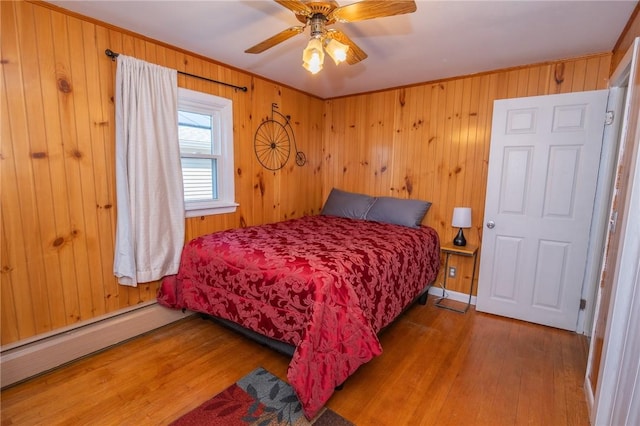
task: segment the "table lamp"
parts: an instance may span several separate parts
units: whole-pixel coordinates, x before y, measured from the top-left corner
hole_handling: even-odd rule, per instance
[[[463,228],[471,228],[471,208],[467,207],[455,207],[453,212],[452,227],[458,227],[459,231],[453,241],[454,246],[466,246],[466,240],[463,233]]]

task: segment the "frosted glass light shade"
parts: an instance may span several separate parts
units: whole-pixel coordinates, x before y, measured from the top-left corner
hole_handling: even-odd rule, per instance
[[[471,208],[467,207],[455,207],[453,213],[452,226],[459,228],[471,228]]]
[[[324,57],[324,53],[321,41],[317,38],[312,38],[303,52],[303,67],[313,74],[315,74],[320,71],[323,67]]]
[[[334,61],[336,65],[346,60],[347,52],[350,47],[333,39],[325,39],[325,50]]]

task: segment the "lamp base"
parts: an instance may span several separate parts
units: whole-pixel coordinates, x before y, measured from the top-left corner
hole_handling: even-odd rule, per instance
[[[453,241],[453,245],[458,246],[465,246],[466,244],[466,240],[464,236],[462,228],[459,228],[458,234],[456,236]]]

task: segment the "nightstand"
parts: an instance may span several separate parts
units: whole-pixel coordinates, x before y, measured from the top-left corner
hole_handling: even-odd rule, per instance
[[[466,313],[471,303],[473,284],[476,268],[478,246],[469,244],[465,246],[456,246],[451,243],[446,243],[441,246],[441,252],[445,254],[445,265],[443,282],[442,286],[443,292],[443,296],[435,301],[435,305],[438,307],[454,311],[460,313]],[[472,273],[469,294],[469,299],[466,307],[462,310],[451,307],[441,303],[446,297],[446,285],[448,274],[449,257],[452,255],[473,257],[473,271]]]

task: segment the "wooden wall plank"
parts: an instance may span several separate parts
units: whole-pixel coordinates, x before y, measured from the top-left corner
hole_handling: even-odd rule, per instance
[[[37,312],[38,318],[32,318],[36,334],[51,329],[51,312],[46,296],[48,290],[46,280],[46,264],[43,251],[44,239],[40,227],[39,207],[47,200],[39,201],[35,181],[38,174],[35,163],[45,161],[46,152],[34,151],[31,146],[31,142],[37,145],[38,134],[42,141],[42,128],[29,114],[30,109],[35,109],[37,114],[37,107],[28,102],[25,92],[34,84],[33,76],[24,75],[24,68],[33,67],[33,59],[25,61],[25,57],[37,56],[34,51],[33,32],[27,35],[23,34],[23,27],[33,28],[31,21],[30,8],[21,3],[10,4],[8,12],[3,2],[3,40],[6,32],[9,37],[15,36],[14,43],[5,50],[3,44],[3,55],[9,54],[8,64],[4,64],[7,94],[9,101],[10,122],[12,127],[12,142],[16,164],[16,176],[20,201],[18,205],[6,206],[10,208],[20,208],[17,214],[22,217],[22,232],[16,236],[16,240],[9,241],[9,247],[25,244],[26,263],[19,266],[28,267],[28,286],[21,283],[15,288],[20,291],[16,294],[23,302],[30,303],[33,314]],[[14,60],[17,67],[6,66]],[[40,86],[35,86],[36,93],[40,96],[38,92]],[[49,235],[55,234],[50,230],[46,230]],[[3,213],[6,208],[3,202]],[[9,228],[14,224],[6,224]]]
[[[7,246],[6,226],[0,223],[0,252],[3,254],[0,266],[0,296],[4,302],[0,308],[0,320],[2,325],[0,330],[3,341],[14,341],[19,339],[20,333],[18,326],[15,319],[18,315],[16,309],[12,278],[12,265],[16,264],[15,259],[9,259],[10,255]]]
[[[446,221],[445,217],[444,204],[441,200],[441,194],[446,192],[446,181],[441,181],[440,177],[444,173],[445,167],[443,163],[444,154],[446,143],[444,131],[444,126],[446,122],[446,111],[444,107],[446,102],[447,94],[447,83],[439,83],[432,87],[437,93],[436,97],[437,101],[435,105],[436,118],[432,123],[433,128],[431,137],[436,145],[435,156],[429,161],[433,161],[436,167],[436,173],[437,179],[434,179],[433,189],[434,191],[432,197],[425,196],[426,200],[432,202],[430,209],[432,214],[430,223],[437,223],[441,226],[445,226]],[[416,194],[417,198],[421,194]],[[435,106],[432,103],[431,107]]]
[[[86,285],[79,286],[83,320],[106,314],[104,287],[104,268],[111,269],[112,265],[102,265],[99,248],[104,244],[100,237],[96,206],[100,204],[97,199],[97,184],[103,177],[108,176],[107,165],[102,159],[103,154],[99,148],[101,144],[99,140],[94,140],[94,121],[92,115],[95,102],[100,102],[99,87],[95,74],[97,70],[95,57],[87,53],[84,48],[85,38],[94,38],[90,35],[85,35],[84,23],[80,19],[69,17],[67,21],[68,41],[69,46],[70,80],[71,91],[67,95],[73,109],[75,136],[75,159],[78,164],[78,171],[81,181],[79,199],[82,203],[73,207],[82,217],[83,232],[86,236],[86,253],[81,247],[77,252],[79,262],[86,261],[89,271],[82,271],[90,277]]]
[[[86,53],[96,59],[98,92],[94,95],[100,99],[99,109],[97,104],[92,111],[94,126],[96,151],[98,155],[94,157],[100,169],[104,170],[104,174],[96,181],[96,203],[95,208],[98,234],[100,265],[101,263],[103,301],[106,312],[112,312],[120,307],[118,298],[119,288],[117,281],[111,272],[113,261],[115,226],[115,216],[113,212],[115,208],[115,168],[111,165],[115,155],[115,128],[113,119],[115,112],[114,105],[111,99],[114,88],[113,64],[109,61],[102,60],[104,53],[101,47],[109,44],[110,37],[108,29],[96,26],[94,35],[95,39],[94,51],[85,49]],[[90,255],[86,249],[88,241],[85,233],[85,243],[83,254]]]
[[[0,282],[1,292],[0,306],[1,314],[0,333],[3,343],[17,340],[21,334],[26,335],[35,333],[35,324],[32,306],[25,293],[27,289],[19,283],[29,282],[28,271],[25,266],[27,254],[23,244],[10,244],[9,241],[18,241],[24,225],[19,209],[9,209],[5,206],[20,206],[20,197],[17,179],[16,165],[12,142],[14,138],[15,124],[11,122],[9,113],[1,115],[0,130],[0,175],[3,212],[0,224],[2,241],[0,245]],[[13,51],[5,49],[7,41],[12,41],[12,36],[16,34],[10,30],[14,26],[2,19],[2,26],[6,31],[0,41],[2,43],[3,59],[7,61],[0,69],[0,110],[9,112],[11,108],[18,107],[15,103],[10,104],[7,95],[8,90],[5,84],[15,72],[17,65]],[[21,323],[15,320],[20,317]],[[8,15],[2,11],[4,16]],[[0,7],[5,7],[4,3]]]
[[[104,49],[100,49],[108,39],[108,34],[105,29],[84,22],[82,26],[83,55],[87,71],[85,75],[87,88],[86,95],[90,101],[88,105],[89,124],[94,193],[89,202],[84,196],[84,222],[89,221],[95,228],[96,241],[92,238],[86,239],[87,249],[92,253],[99,252],[99,256],[91,260],[91,264],[103,273],[95,274],[95,289],[94,300],[101,311],[108,312],[117,304],[108,301],[117,291],[115,278],[112,273],[106,273],[112,270],[114,245],[113,238],[115,231],[113,216],[115,201],[115,171],[113,165],[115,154],[115,145],[113,141],[114,130],[110,131],[114,126],[112,102],[110,102],[114,87],[110,60],[104,61]]]
[[[29,217],[24,217],[22,211],[29,212],[33,211],[34,200],[29,183],[31,174],[30,163],[23,160],[27,127],[24,112],[24,99],[18,47],[18,34],[15,21],[17,12],[13,3],[2,1],[0,17],[2,25],[2,80],[2,136],[1,140],[2,154],[1,160],[2,168],[2,238],[7,238],[2,244],[2,270],[7,271],[0,275],[2,290],[2,344],[9,343],[22,336],[28,336],[37,334],[34,311],[29,286],[23,284],[29,282],[30,277],[27,261],[29,249],[35,250],[35,240],[23,242],[25,231],[34,231]],[[9,313],[14,313],[15,317],[11,318]]]
[[[587,62],[586,60],[575,63],[573,71],[571,89],[572,92],[581,91],[587,90],[588,85],[585,84]]]
[[[40,95],[41,89],[40,84],[35,26],[32,15],[17,21],[17,28],[20,35],[19,40],[21,50],[22,76],[24,84],[32,89],[39,96],[25,99],[25,111],[26,121],[29,131],[28,155],[32,164],[30,181],[36,202],[32,218],[38,237],[37,252],[42,259],[44,268],[39,271],[38,278],[35,283],[39,292],[32,297],[37,305],[47,304],[47,318],[46,324],[40,324],[42,330],[59,321],[58,311],[52,311],[47,296],[48,291],[55,292],[53,299],[59,303],[59,288],[60,284],[59,267],[51,258],[52,245],[48,245],[56,240],[55,220],[52,214],[53,204],[50,188],[49,166],[50,160],[46,144],[46,133],[43,123],[43,111]],[[19,5],[23,8],[31,9],[27,6]]]
[[[56,328],[68,325],[81,319],[76,287],[74,283],[76,279],[76,260],[74,256],[73,244],[80,231],[71,224],[70,213],[70,205],[66,203],[57,201],[65,199],[68,195],[68,184],[65,163],[66,155],[62,138],[61,123],[57,99],[59,91],[57,85],[51,83],[56,81],[56,64],[53,56],[47,53],[55,49],[52,34],[53,25],[50,14],[39,8],[34,8],[34,21],[36,32],[41,83],[43,114],[43,125],[46,130],[46,142],[49,164],[50,191],[53,199],[51,215],[55,222],[56,240],[60,244],[55,244],[49,257],[53,263],[59,264],[60,274],[59,295],[51,299],[51,308],[56,314],[52,327]]]

